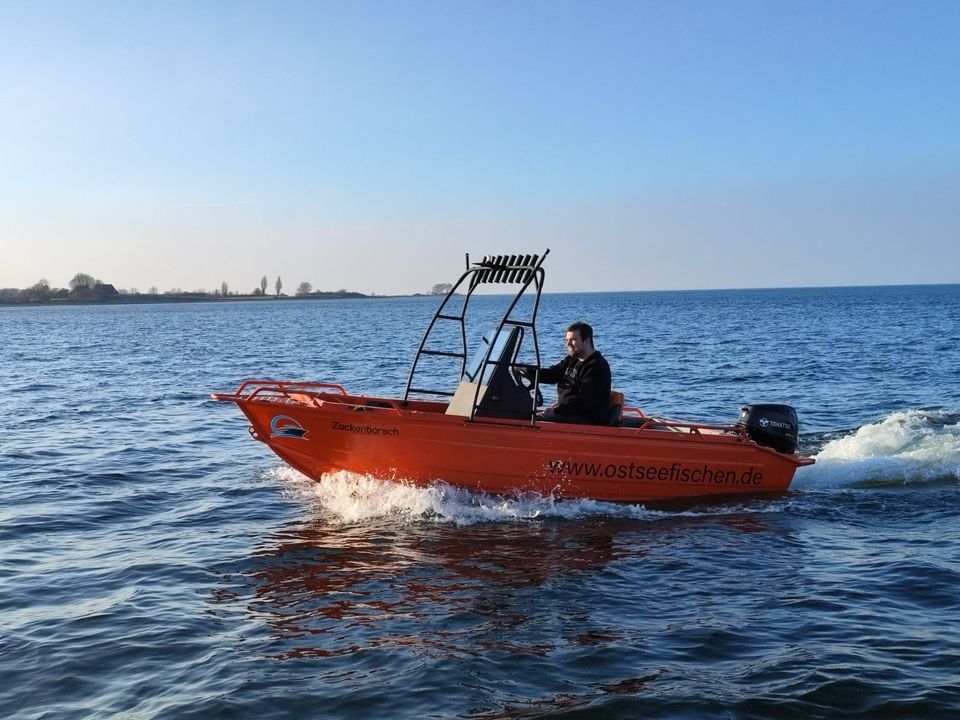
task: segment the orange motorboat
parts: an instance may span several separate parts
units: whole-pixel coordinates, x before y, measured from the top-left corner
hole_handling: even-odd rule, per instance
[[[798,430],[796,413],[787,405],[746,405],[733,425],[715,425],[648,417],[639,408],[625,407],[622,393],[612,391],[607,425],[583,425],[538,420],[540,355],[535,326],[548,250],[541,255],[487,256],[468,267],[440,304],[421,341],[402,398],[359,396],[336,384],[248,379],[234,393],[214,393],[213,399],[236,403],[251,423],[250,433],[298,471],[316,480],[331,471],[345,470],[400,482],[430,484],[439,481],[464,488],[496,494],[536,493],[561,498],[586,498],[622,502],[652,502],[708,496],[787,491],[797,468],[815,462],[796,453]],[[468,363],[465,324],[470,299],[476,290],[486,285],[512,285],[517,289],[497,325],[486,335],[472,362]],[[433,364],[451,363],[459,374],[449,388],[419,388],[418,378],[440,376]],[[457,337],[456,347],[442,347],[437,340]]]

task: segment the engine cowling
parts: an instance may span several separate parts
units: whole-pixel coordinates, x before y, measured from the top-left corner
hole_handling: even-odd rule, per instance
[[[736,425],[745,429],[749,437],[759,444],[784,453],[795,453],[798,443],[798,417],[793,407],[782,404],[753,404],[741,406],[741,414]]]

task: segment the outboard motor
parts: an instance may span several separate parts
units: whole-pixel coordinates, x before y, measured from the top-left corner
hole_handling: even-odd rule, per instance
[[[741,414],[736,425],[745,429],[750,438],[760,445],[766,446],[783,453],[795,453],[798,443],[798,420],[796,412],[791,406],[780,404],[754,404],[741,407]]]

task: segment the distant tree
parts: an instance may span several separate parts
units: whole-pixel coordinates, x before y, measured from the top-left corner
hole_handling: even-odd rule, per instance
[[[445,295],[450,292],[452,288],[452,284],[448,283],[438,283],[433,286],[431,290],[431,294],[436,296]]]
[[[283,284],[281,279],[280,276],[278,276],[275,284],[276,294],[279,297]]]
[[[312,285],[308,282],[301,282],[297,290],[297,296],[305,296],[310,294],[312,290]]]
[[[155,295],[159,294],[159,292],[157,286],[151,286],[148,290],[148,294],[151,295]]]
[[[75,290],[85,288],[92,288],[96,285],[101,283],[92,276],[84,273],[78,273],[69,281],[69,286],[71,290]]]
[[[268,280],[266,275],[263,275],[260,281],[260,295],[265,295],[268,284]]]
[[[222,297],[227,297],[229,292],[229,290],[228,285],[226,281],[223,281],[221,287],[221,293]]]
[[[22,290],[18,294],[22,299],[30,301],[40,301],[49,299],[52,293],[49,283],[46,279],[42,279],[30,287]]]
[[[265,294],[265,290],[261,287],[257,287],[253,289],[252,294],[254,296],[261,296]]]
[[[131,287],[128,292],[130,295],[134,295],[135,296],[140,294],[138,289],[135,287]]]

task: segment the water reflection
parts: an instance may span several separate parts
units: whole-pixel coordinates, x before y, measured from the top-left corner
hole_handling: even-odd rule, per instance
[[[303,506],[317,515],[301,518],[262,538],[249,556],[221,569],[214,612],[241,629],[237,649],[258,668],[267,660],[278,677],[310,675],[320,696],[338,701],[358,695],[369,709],[398,696],[430,698],[430,709],[440,717],[530,718],[552,713],[602,713],[615,706],[635,717],[662,706],[664,688],[684,685],[725,687],[727,672],[748,673],[760,663],[789,671],[797,653],[784,647],[803,647],[811,610],[789,606],[788,599],[808,596],[811,584],[802,559],[808,548],[794,526],[796,497],[773,500],[742,500],[735,504],[703,504],[669,512],[622,509],[626,516],[586,515],[564,503],[553,516],[459,525],[426,514],[420,518],[379,516],[344,525],[324,504]]]
[[[698,526],[725,527],[747,535],[768,530],[762,514],[667,517],[662,520],[596,518],[480,524],[466,527],[381,521],[374,524],[341,526],[320,518],[295,522],[263,539],[253,556],[223,575],[215,600],[231,604],[270,630],[267,655],[277,659],[344,655],[371,648],[403,648],[431,658],[469,657],[497,651],[544,656],[554,651],[559,641],[575,647],[600,647],[624,641],[623,629],[607,622],[591,622],[597,597],[591,596],[591,587],[632,587],[650,552],[672,557],[670,546],[687,544]],[[667,577],[651,578],[650,592],[670,582]],[[663,570],[662,559],[648,565]]]
[[[617,541],[624,528],[616,522],[560,522],[468,527],[420,526],[381,524],[375,527],[343,527],[315,521],[291,526],[264,539],[248,567],[224,578],[227,583],[215,599],[245,603],[246,611],[266,623],[284,648],[273,657],[324,656],[355,652],[362,647],[405,646],[429,653],[456,655],[509,647],[508,634],[543,613],[536,595],[558,578],[580,573],[595,573],[612,561],[644,555],[644,543]],[[525,644],[525,652],[538,650]],[[462,642],[467,635],[476,642]]]

